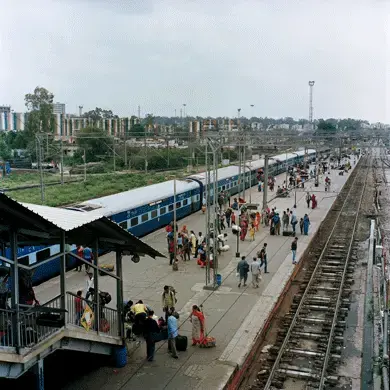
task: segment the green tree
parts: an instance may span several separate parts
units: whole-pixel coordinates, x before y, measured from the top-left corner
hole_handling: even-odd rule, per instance
[[[320,119],[317,125],[317,129],[315,133],[316,135],[320,136],[325,137],[325,139],[329,141],[335,136],[337,132],[337,128],[335,124],[330,121],[325,121],[327,120]]]
[[[34,89],[33,93],[29,93],[25,95],[25,104],[29,112],[26,125],[26,131],[31,133],[29,134],[35,134],[39,132],[48,133],[53,133],[55,124],[54,120],[53,111],[53,103],[54,95],[46,89],[38,86]]]
[[[88,118],[95,122],[100,120],[107,119],[117,119],[118,117],[117,115],[113,114],[112,110],[100,109],[102,108],[97,107],[94,109],[84,113],[82,117]]]
[[[12,150],[6,142],[6,137],[1,137],[0,140],[0,160],[5,161],[6,161],[12,158],[13,157],[12,152]]]
[[[131,125],[131,134],[136,137],[142,137],[144,135],[145,131],[145,129],[143,125],[139,123],[135,123],[132,127]]]
[[[80,150],[78,154],[82,155],[84,149],[86,152],[87,161],[91,162],[100,160],[105,158],[109,156],[110,152],[110,146],[112,143],[111,139],[104,130],[98,127],[90,126],[79,131],[76,142]]]

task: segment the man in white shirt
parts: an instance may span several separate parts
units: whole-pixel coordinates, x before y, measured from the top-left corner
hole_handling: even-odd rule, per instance
[[[252,274],[252,285],[254,288],[258,288],[259,287],[260,273],[261,275],[260,264],[256,256],[255,258],[254,256],[253,261],[250,266],[250,270]]]

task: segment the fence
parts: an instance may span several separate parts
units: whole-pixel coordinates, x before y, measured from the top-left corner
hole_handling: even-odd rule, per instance
[[[18,314],[13,310],[5,309],[0,309],[0,346],[5,347],[15,347],[30,348],[37,344],[58,331],[58,328],[43,326],[37,324],[37,319],[41,314],[39,311],[33,310],[33,307],[26,305],[19,305],[20,309],[19,314],[19,320],[17,324],[20,334],[20,340],[18,344],[17,333],[14,329],[13,324],[14,317]],[[59,295],[41,306],[46,307],[60,309],[61,303],[61,297]]]
[[[111,336],[116,337],[119,335],[119,327],[118,314],[117,310],[104,306],[100,306],[100,319],[98,322],[95,315],[96,311],[96,306],[94,302],[85,299],[67,291],[67,324],[78,327],[81,329],[91,331],[95,331],[99,330],[100,333]],[[90,314],[92,314],[92,320],[89,326],[85,321],[84,326],[82,324],[82,318],[85,312],[87,314],[88,307],[90,310]],[[79,301],[75,300],[79,297]]]

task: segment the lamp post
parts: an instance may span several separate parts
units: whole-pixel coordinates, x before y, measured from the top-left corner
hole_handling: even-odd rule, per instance
[[[173,264],[177,263],[176,262],[177,250],[177,235],[176,222],[177,218],[176,213],[176,190],[177,192],[176,183],[176,177],[174,177],[174,199],[173,216],[174,228],[173,226],[174,238],[174,257]]]
[[[297,197],[297,187],[295,184],[294,189],[294,208],[298,207],[297,206],[296,195]],[[294,152],[292,153],[295,154],[298,158],[298,154]]]

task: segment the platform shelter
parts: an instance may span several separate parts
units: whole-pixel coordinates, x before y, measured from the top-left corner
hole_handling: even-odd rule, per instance
[[[104,216],[65,209],[16,202],[4,194],[0,194],[0,258],[2,274],[9,274],[7,288],[1,290],[0,325],[0,378],[18,378],[30,369],[35,369],[37,374],[37,388],[43,389],[43,359],[57,349],[64,349],[108,355],[112,354],[126,361],[124,341],[122,261],[138,262],[142,256],[160,257],[164,256]],[[82,322],[75,310],[75,293],[67,291],[66,276],[72,258],[76,258],[80,264],[87,263],[93,276],[93,291],[99,291],[99,277],[107,277],[115,279],[116,291],[109,291],[116,303],[114,308],[104,304],[99,294],[93,294],[91,299],[82,298],[83,316]],[[37,305],[26,304],[19,283],[22,276],[39,270],[54,261],[60,261],[60,291],[47,302],[41,302]],[[52,246],[59,245],[59,251],[44,260],[30,264],[19,260],[18,249],[28,246]],[[99,263],[99,253],[113,251],[117,254],[113,273],[102,269]],[[93,252],[92,264],[77,255],[75,245],[89,246]]]

